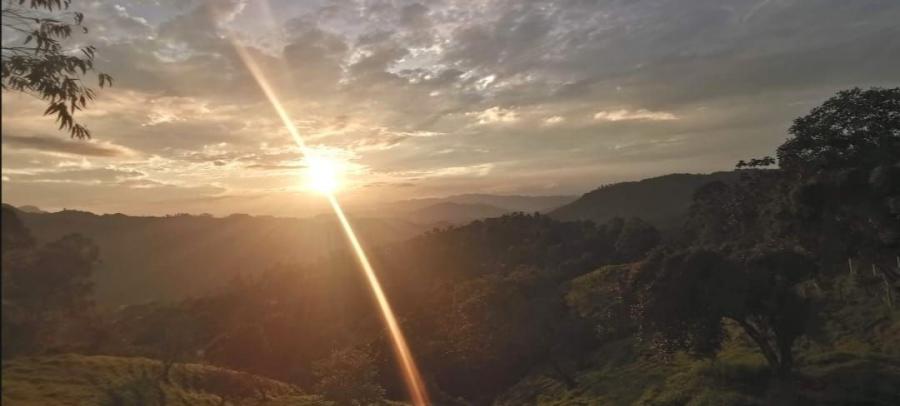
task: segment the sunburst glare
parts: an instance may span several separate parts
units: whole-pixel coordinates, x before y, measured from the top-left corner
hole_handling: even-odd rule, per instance
[[[341,176],[344,170],[344,165],[336,159],[331,157],[314,153],[309,153],[304,157],[306,186],[311,190],[326,195],[331,195],[338,191],[342,183]]]

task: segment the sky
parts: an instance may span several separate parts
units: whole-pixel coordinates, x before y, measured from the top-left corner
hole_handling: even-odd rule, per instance
[[[405,199],[471,193],[542,195],[580,194],[605,184],[673,173],[702,173],[732,169],[738,160],[768,155],[785,140],[792,121],[843,88],[900,85],[900,0],[577,0],[563,1],[471,0],[394,1],[315,0],[162,0],[74,1],[73,8],[84,12],[89,34],[74,37],[71,43],[97,46],[97,70],[113,75],[114,87],[101,90],[95,103],[76,116],[94,133],[90,141],[71,140],[42,114],[46,104],[28,95],[4,92],[2,107],[2,201],[52,210],[71,209],[142,215],[185,213],[245,213],[304,217],[328,208],[322,196],[313,195],[303,186],[301,153],[234,49],[239,45],[259,63],[308,146],[345,163],[339,199],[354,207]]]

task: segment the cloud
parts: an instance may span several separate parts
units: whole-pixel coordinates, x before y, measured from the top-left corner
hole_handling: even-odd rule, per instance
[[[108,183],[110,184],[122,181],[132,181],[138,178],[142,178],[146,175],[140,171],[112,168],[91,168],[87,169],[44,169],[31,172],[15,173],[11,173],[7,176],[18,182],[50,182],[73,183],[82,183],[91,184]]]
[[[42,198],[60,202],[47,183],[16,181],[19,175],[84,161],[85,170],[108,166],[147,174],[125,182],[105,179],[110,185],[91,185],[84,202],[124,191],[154,192],[154,201],[193,201],[230,211],[223,200],[206,199],[208,194],[263,195],[272,207],[286,207],[293,197],[299,151],[230,44],[229,33],[258,61],[308,145],[339,151],[359,172],[359,185],[415,183],[415,188],[394,188],[390,193],[431,194],[512,189],[521,192],[579,193],[598,184],[677,171],[709,171],[730,168],[736,160],[769,153],[782,141],[790,122],[841,88],[896,85],[900,62],[900,42],[884,39],[900,37],[900,3],[888,1],[847,2],[744,0],[587,1],[435,0],[285,2],[265,13],[265,2],[203,0],[179,1],[122,0],[116,3],[78,2],[92,31],[76,40],[98,46],[97,68],[114,76],[117,86],[100,91],[94,104],[80,113],[96,140],[80,143],[54,134],[52,120],[41,116],[47,105],[26,96],[3,102],[3,175],[12,178],[11,197],[43,207]],[[253,212],[253,199],[237,210]],[[366,198],[383,198],[372,187]],[[147,205],[132,198],[134,211]]]
[[[594,114],[593,119],[600,121],[609,121],[613,122],[620,121],[641,120],[654,121],[666,121],[679,119],[676,115],[668,112],[652,112],[645,109],[632,110],[618,109],[619,110],[605,111],[600,111]]]
[[[555,115],[544,119],[543,122],[546,125],[553,125],[558,124],[564,121],[566,119],[565,118],[559,115]]]
[[[127,148],[106,142],[75,140],[63,138],[65,135],[53,136],[30,136],[4,135],[3,139],[3,143],[17,149],[21,149],[75,155],[101,157],[121,157],[130,155],[134,152]]]
[[[276,164],[251,164],[246,166],[247,168],[252,169],[266,170],[285,171],[297,171],[304,168],[305,166],[298,164],[285,164],[280,163]]]
[[[479,112],[471,112],[466,114],[476,118],[478,123],[482,125],[486,124],[501,123],[511,123],[519,120],[519,116],[514,110],[506,109],[496,106],[494,106]]]

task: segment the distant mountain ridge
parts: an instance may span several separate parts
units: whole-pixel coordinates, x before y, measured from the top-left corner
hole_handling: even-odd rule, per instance
[[[694,191],[699,187],[714,181],[733,182],[739,179],[740,171],[729,171],[706,174],[672,174],[631,182],[625,182],[605,185],[585,194],[576,200],[549,213],[550,216],[560,220],[590,220],[601,224],[615,217],[639,217],[662,230],[670,231],[679,228],[685,220],[692,201]]]
[[[524,195],[461,194],[444,197],[413,199],[396,201],[363,208],[358,207],[350,211],[366,217],[384,217],[399,218],[422,223],[453,224],[463,224],[487,217],[494,217],[514,212],[540,212],[545,213],[575,200],[576,196],[566,195],[531,196]]]
[[[262,272],[280,263],[307,263],[333,252],[348,249],[345,237],[333,216],[322,216],[306,219],[270,217],[238,214],[222,218],[209,216],[179,215],[160,217],[138,217],[119,214],[97,215],[89,212],[69,210],[52,213],[27,212],[14,208],[19,217],[38,242],[52,241],[72,232],[88,236],[99,246],[101,261],[95,272],[95,293],[99,303],[112,306],[158,300],[168,300],[206,293],[210,287],[221,286],[238,274]],[[362,242],[371,246],[408,239],[431,227],[394,219],[376,219],[355,217],[351,219]]]
[[[408,215],[409,220],[421,223],[448,223],[452,224],[461,223],[466,223],[476,219],[492,217],[497,217],[510,212],[510,210],[486,204],[445,202],[440,202],[419,209],[413,210]]]
[[[47,212],[35,206],[31,205],[23,205],[16,208],[20,211],[30,213],[45,213]]]
[[[346,240],[333,217],[324,215],[305,219],[237,214],[222,218],[205,215],[178,215],[162,217],[140,217],[117,214],[98,215],[70,209],[50,214],[30,205],[15,209],[25,225],[39,241],[50,241],[69,233],[80,233],[93,239],[100,246],[102,263],[96,273],[96,294],[100,304],[117,305],[181,298],[202,293],[211,286],[221,285],[239,273],[260,272],[279,263],[305,263],[334,251],[346,249]],[[460,224],[514,212],[543,212],[558,220],[590,220],[601,224],[615,217],[639,217],[663,230],[675,229],[683,223],[695,189],[707,183],[718,180],[729,182],[738,179],[738,172],[718,172],[709,174],[673,174],[637,181],[605,185],[576,199],[572,196],[512,196],[473,194],[400,201],[361,210],[347,210],[362,240],[369,246],[406,240],[437,225]],[[136,296],[133,292],[146,292],[146,296]]]
[[[406,201],[412,204],[421,203],[447,202],[461,204],[476,204],[489,205],[512,211],[529,212],[542,212],[551,210],[572,202],[578,197],[573,195],[504,195],[482,194],[462,194],[439,198],[414,199]]]

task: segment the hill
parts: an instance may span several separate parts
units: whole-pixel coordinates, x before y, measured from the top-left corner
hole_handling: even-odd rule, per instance
[[[154,300],[168,300],[203,294],[220,286],[236,275],[260,272],[279,263],[306,263],[346,248],[346,242],[339,226],[330,215],[304,219],[234,215],[223,218],[204,216],[180,215],[165,217],[136,217],[119,214],[103,215],[71,210],[52,213],[17,212],[18,216],[39,242],[51,241],[71,233],[79,233],[92,239],[100,248],[101,263],[95,271],[95,293],[99,304],[111,306],[139,303]],[[418,234],[428,227],[400,220],[354,218],[354,225],[362,240],[371,245],[404,240]]]
[[[453,203],[462,204],[477,204],[495,206],[509,211],[530,212],[545,212],[556,208],[571,202],[575,200],[576,196],[562,195],[537,196],[515,195],[470,194],[463,194],[446,197],[439,200]],[[417,199],[409,201],[412,203],[421,203],[430,202],[437,199]]]
[[[461,224],[488,217],[494,217],[513,212],[547,212],[574,200],[575,196],[560,195],[542,196],[475,194],[463,194],[444,197],[403,200],[363,207],[351,207],[346,210],[363,217],[396,218],[426,224],[440,223]]]
[[[16,208],[18,209],[18,210],[23,212],[32,213],[45,213],[47,212],[35,206],[31,205],[24,205]]]
[[[285,383],[241,372],[200,364],[177,364],[172,368],[169,383],[160,380],[161,362],[145,358],[138,358],[66,354],[49,356],[19,358],[4,362],[2,368],[2,403],[10,405],[36,406],[73,405],[220,405],[225,404],[244,405],[290,405],[325,406],[333,404],[316,396],[305,395],[297,388]]]
[[[453,224],[466,223],[480,218],[497,217],[510,212],[509,210],[485,204],[442,202],[411,211],[408,216],[409,219],[420,223],[449,223]]]
[[[603,223],[615,217],[639,217],[662,230],[671,230],[680,226],[685,219],[692,200],[693,193],[699,187],[710,182],[717,181],[732,182],[738,179],[739,171],[704,174],[673,174],[631,182],[625,182],[605,185],[585,194],[576,200],[550,212],[549,216],[562,220],[591,220],[598,224]]]

